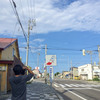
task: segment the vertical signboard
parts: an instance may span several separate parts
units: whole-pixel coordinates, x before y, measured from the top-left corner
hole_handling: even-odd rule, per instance
[[[50,67],[50,83],[52,87],[53,74],[53,67]]]
[[[53,79],[53,67],[50,67],[50,78]]]

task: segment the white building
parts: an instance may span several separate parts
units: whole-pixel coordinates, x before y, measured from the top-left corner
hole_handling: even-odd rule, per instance
[[[85,80],[92,80],[92,72],[93,74],[93,78],[97,77],[100,78],[100,68],[99,70],[98,66],[93,66],[93,71],[92,68],[91,64],[87,64],[85,65],[79,66],[78,69],[78,77],[79,75],[80,79]]]
[[[86,80],[92,80],[92,68],[91,64],[88,64],[80,66],[78,68],[78,76],[81,78],[79,79]]]
[[[93,73],[94,77],[100,78],[100,69],[97,65],[96,67],[95,65]]]
[[[38,69],[34,69],[33,72],[36,76],[34,77],[37,78],[41,77],[41,75]]]

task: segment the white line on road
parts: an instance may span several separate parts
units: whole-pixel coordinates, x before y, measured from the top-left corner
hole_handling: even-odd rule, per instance
[[[98,91],[100,91],[100,90],[92,88],[90,88],[90,89]]]
[[[56,84],[54,84],[55,87],[60,87]]]
[[[91,85],[91,87],[100,87],[100,85]]]
[[[82,99],[83,100],[88,100],[79,95],[65,88],[64,89],[78,97]]]
[[[86,85],[84,84],[79,84],[78,86],[82,87],[86,87]]]
[[[83,88],[89,87],[87,88],[94,87],[100,87],[100,85],[87,84],[59,84],[55,82],[53,83],[57,85],[56,87],[62,86],[60,87],[67,87],[65,86],[70,87],[85,87]]]
[[[63,89],[65,86],[61,84],[59,84]]]
[[[69,90],[72,89],[77,89],[75,90],[82,89],[80,90],[88,89],[92,89],[90,88],[65,88]]]
[[[72,86],[68,84],[64,84],[67,85],[65,86],[72,87]]]
[[[76,87],[80,87],[78,85],[74,84],[70,84],[70,85]]]

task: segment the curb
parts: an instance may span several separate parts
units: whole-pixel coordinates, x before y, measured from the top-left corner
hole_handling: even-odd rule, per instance
[[[59,92],[58,94],[55,89],[52,87],[51,87],[53,91],[54,91],[57,96],[59,100],[64,100],[62,96],[60,94],[59,96]]]

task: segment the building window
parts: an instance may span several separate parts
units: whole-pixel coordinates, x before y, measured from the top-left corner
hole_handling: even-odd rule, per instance
[[[81,69],[81,71],[84,71],[84,69]]]
[[[13,47],[12,56],[16,55],[15,54],[15,49]]]

